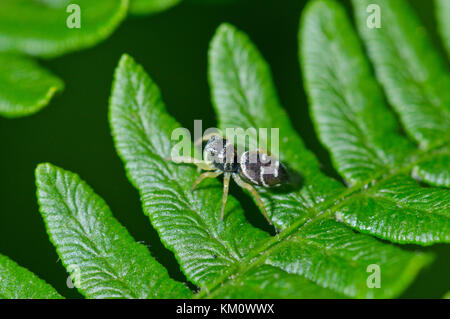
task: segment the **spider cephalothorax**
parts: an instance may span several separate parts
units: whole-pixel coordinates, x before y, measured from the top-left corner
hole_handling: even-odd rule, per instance
[[[203,157],[204,161],[209,164],[213,166],[219,170],[225,172],[233,173],[237,173],[239,169],[238,157],[236,148],[234,144],[230,143],[225,139],[219,136],[215,135],[209,138],[204,148]]]
[[[268,222],[271,223],[268,217],[267,212],[259,195],[251,184],[266,187],[276,187],[287,183],[289,179],[287,171],[283,164],[278,160],[264,151],[260,150],[254,150],[248,151],[238,154],[235,145],[218,135],[214,135],[205,139],[207,140],[203,153],[203,161],[199,161],[189,157],[172,158],[173,161],[187,163],[193,163],[202,169],[208,171],[199,176],[192,186],[192,191],[202,181],[206,178],[214,178],[224,173],[224,186],[221,213],[221,219],[223,219],[224,210],[227,199],[230,178],[232,177],[237,184],[251,193],[257,202]]]

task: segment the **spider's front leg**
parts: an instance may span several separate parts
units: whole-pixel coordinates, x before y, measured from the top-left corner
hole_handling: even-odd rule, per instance
[[[255,199],[258,205],[262,211],[264,216],[270,225],[272,225],[272,223],[269,218],[263,202],[259,195],[253,186],[243,181],[240,176],[236,173],[234,173],[233,176],[234,181],[241,187],[249,191]]]
[[[221,211],[220,220],[223,220],[225,207],[227,201],[229,185],[231,175],[232,174],[227,172],[227,173],[224,174],[223,189],[222,204]]]
[[[199,160],[192,157],[184,156],[180,156],[178,157],[174,157],[166,159],[169,160],[173,162],[178,164],[182,163],[187,164],[193,164],[195,165],[202,170],[211,171],[216,169],[217,168],[208,163],[202,160]]]
[[[198,177],[194,183],[191,188],[191,191],[194,191],[195,189],[204,179],[209,178],[213,178],[217,177],[223,173],[222,171],[217,170],[214,172],[206,172],[202,174]]]

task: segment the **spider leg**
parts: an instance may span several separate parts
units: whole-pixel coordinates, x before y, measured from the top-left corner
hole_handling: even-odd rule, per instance
[[[232,173],[225,173],[224,176],[223,191],[222,204],[221,211],[220,220],[223,220],[225,207],[227,201],[229,185],[231,174]]]
[[[206,172],[202,174],[198,177],[194,183],[191,188],[191,191],[195,191],[194,190],[204,179],[209,178],[214,178],[222,174],[222,171],[217,171],[213,172]]]
[[[216,170],[216,168],[204,161],[196,159],[191,157],[185,156],[182,156],[178,157],[169,158],[166,160],[169,160],[176,163],[180,163],[193,164],[200,168],[200,169],[208,171]]]
[[[243,181],[239,175],[235,173],[234,172],[233,177],[234,181],[241,187],[247,190],[252,194],[261,210],[262,210],[264,216],[269,223],[271,225],[273,224],[272,223],[269,218],[263,202],[262,201],[259,195],[253,186]]]

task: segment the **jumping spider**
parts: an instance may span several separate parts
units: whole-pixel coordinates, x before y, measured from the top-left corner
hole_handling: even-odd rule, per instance
[[[239,186],[249,191],[253,196],[268,222],[272,224],[262,201],[252,184],[268,188],[282,185],[288,183],[289,177],[286,168],[276,159],[265,151],[259,150],[246,151],[238,155],[235,145],[228,141],[223,137],[217,134],[206,136],[201,141],[207,141],[203,153],[204,160],[202,161],[189,157],[180,157],[172,158],[172,161],[179,163],[191,163],[206,171],[199,176],[192,186],[192,192],[205,178],[214,178],[224,173],[224,178],[222,204],[220,219],[223,220],[225,205],[227,201],[230,178],[232,177]]]

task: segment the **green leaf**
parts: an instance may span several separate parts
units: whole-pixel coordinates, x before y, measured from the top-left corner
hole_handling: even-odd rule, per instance
[[[219,219],[222,193],[222,188],[219,182],[215,180],[206,181],[193,193],[190,189],[198,174],[195,168],[190,165],[176,165],[164,159],[170,157],[172,148],[176,143],[170,139],[173,130],[180,126],[166,113],[159,90],[143,69],[125,54],[121,59],[115,73],[115,77],[110,104],[110,121],[117,149],[126,166],[128,176],[140,193],[144,212],[150,219],[167,248],[173,251],[183,271],[189,280],[198,285],[202,285],[212,280],[224,270],[234,266],[263,239],[267,238],[267,234],[252,227],[245,220],[242,209],[234,198],[229,196],[223,223]]]
[[[0,299],[58,299],[63,298],[54,288],[38,277],[35,274],[20,266],[7,257],[0,254]]]
[[[359,230],[397,242],[412,242],[422,244],[448,241],[448,217],[439,215],[442,206],[436,204],[431,211],[437,216],[430,216],[429,211],[404,209],[405,215],[394,201],[383,201],[382,205],[371,205],[372,210],[357,211],[361,203],[361,197],[351,198],[339,208],[329,204],[331,200],[338,198],[343,189],[337,182],[323,176],[318,169],[317,162],[310,152],[306,150],[291,126],[277,99],[268,66],[246,36],[229,25],[223,25],[218,30],[212,42],[210,53],[210,79],[214,104],[219,115],[220,126],[223,130],[228,127],[280,127],[280,158],[306,176],[301,192],[279,193],[259,187],[259,191],[275,225],[283,229],[297,217],[327,208],[338,213],[341,220]],[[367,182],[384,172],[385,168],[402,162],[404,156],[411,152],[411,144],[395,133],[397,128],[394,120],[383,104],[381,95],[363,57],[355,37],[346,20],[343,11],[332,2],[315,2],[306,9],[302,25],[302,63],[306,71],[305,81],[313,101],[314,115],[318,129],[323,128],[321,138],[335,155],[335,164],[350,183]],[[333,41],[333,58],[340,60],[331,65],[326,65],[330,58],[324,58],[323,53],[332,51],[328,39],[314,31],[324,29],[323,24],[327,25],[329,30],[336,30],[337,39]],[[373,228],[373,222],[383,226],[387,220],[396,221],[395,230]],[[354,65],[361,74],[349,79],[345,77]],[[381,207],[390,208],[383,214],[371,215]],[[426,192],[410,190],[418,195],[425,196]],[[350,34],[350,38],[339,38],[339,34],[346,35]],[[339,91],[347,96],[347,100],[342,100]],[[438,228],[433,221],[441,221]],[[372,199],[370,195],[362,201]],[[423,214],[423,220],[416,218]],[[364,183],[354,189],[363,187]]]
[[[450,22],[448,17],[450,16],[450,2],[446,0],[435,0],[434,5],[435,3],[435,8],[436,18],[438,23],[438,27],[443,41],[447,51],[449,58],[450,56]]]
[[[365,298],[389,298],[399,295],[412,281],[420,269],[430,263],[432,259],[430,255],[409,253],[393,246],[387,245],[367,236],[356,234],[346,226],[329,219],[315,220],[302,228],[296,233],[287,238],[277,238],[277,244],[264,253],[255,261],[242,271],[240,275],[232,278],[229,282],[221,285],[211,296],[221,298],[228,297],[243,298],[247,295],[253,297],[262,296],[264,291],[268,293],[281,287],[294,291],[291,298],[340,298],[344,297]],[[370,288],[368,282],[375,268],[379,271],[383,281],[379,289]],[[243,291],[246,287],[250,289],[250,294]],[[280,274],[280,270],[284,270],[287,274]],[[316,288],[322,286],[322,291]],[[266,266],[271,264],[272,268]],[[300,290],[297,285],[302,287]]]
[[[308,299],[315,298],[319,299],[340,298],[344,296],[327,289],[323,288],[302,277],[282,271],[276,267],[268,265],[262,265],[244,273],[241,276],[234,278],[229,282],[213,292],[208,298],[233,299],[254,299],[267,298],[272,299],[289,298]]]
[[[306,297],[311,298],[364,297],[391,297],[399,294],[413,279],[419,270],[430,261],[429,256],[405,251],[354,232],[343,225],[329,219],[309,224],[309,216],[317,211],[312,210],[273,238],[250,226],[245,220],[240,207],[234,199],[230,197],[224,222],[219,219],[220,200],[222,191],[216,180],[209,181],[197,191],[191,192],[190,187],[199,173],[191,165],[177,165],[167,161],[175,142],[170,139],[171,133],[180,126],[167,114],[161,99],[161,92],[138,64],[124,54],[116,70],[110,105],[110,119],[117,150],[124,161],[128,176],[140,193],[144,210],[159,233],[163,243],[174,253],[188,279],[203,288],[196,297],[229,298],[291,298]],[[366,285],[368,262],[378,264],[387,275],[382,289],[370,290]],[[305,205],[315,205],[311,197],[303,197],[309,190],[304,190],[283,196],[293,196],[295,201],[304,200]],[[352,277],[348,275],[355,272],[360,275]],[[293,136],[294,141],[301,141],[297,136]],[[272,115],[276,118],[276,108]],[[280,115],[280,120],[287,122]],[[322,176],[317,169],[317,175]],[[336,278],[336,284],[331,283]],[[306,254],[299,253],[299,249]]]
[[[450,198],[448,190],[420,187],[417,183],[407,176],[398,175],[383,181],[371,188],[363,194],[357,195],[346,205],[337,211],[337,215],[339,219],[365,233],[371,234],[398,243],[412,243],[426,245],[442,242],[450,242]]]
[[[398,129],[394,117],[390,114],[357,39],[343,8],[336,1],[314,1],[305,9],[300,32],[300,61],[303,68],[306,86],[312,107],[312,116],[322,142],[330,150],[334,165],[345,179],[356,191],[338,206],[331,209],[337,213],[338,219],[362,232],[367,233],[398,243],[411,243],[427,245],[439,242],[448,242],[450,238],[450,217],[446,212],[449,203],[445,200],[449,194],[447,190],[420,187],[413,179],[404,175],[412,169],[412,162],[419,166],[426,161],[434,161],[440,150],[429,152],[417,152],[406,139],[397,133]],[[420,206],[416,202],[428,203]]]
[[[65,0],[1,0],[0,5],[0,51],[4,51],[27,54],[37,56],[51,57],[92,46],[108,37],[125,17],[128,9],[128,0],[79,0],[74,3],[80,7],[81,28],[69,28],[67,22],[74,10],[67,7],[73,1]]]
[[[324,219],[311,222],[289,237],[281,236],[275,245],[265,251],[260,252],[257,259],[243,267],[240,273],[231,275],[231,279],[226,283],[221,277],[220,286],[214,286],[207,291],[215,291],[209,296],[216,298],[229,298],[264,297],[264,292],[271,294],[273,290],[282,289],[277,287],[284,287],[291,298],[340,298],[346,297],[359,298],[389,298],[397,296],[412,282],[421,268],[429,264],[432,260],[431,256],[425,254],[406,252],[394,246],[385,244],[373,238],[356,233],[344,225],[330,219]],[[367,284],[369,278],[373,271],[371,267],[377,267],[382,274],[383,282],[381,289],[375,289]],[[266,275],[268,264],[273,267]],[[287,297],[282,294],[273,291],[280,297]],[[246,294],[246,287],[252,291]]]
[[[241,208],[234,198],[229,197],[223,223],[219,218],[219,214],[222,191],[220,184],[215,180],[205,181],[203,186],[194,192],[189,191],[198,174],[196,169],[188,165],[175,165],[163,159],[169,157],[174,142],[170,140],[171,132],[180,126],[166,113],[158,88],[139,66],[128,56],[124,54],[116,71],[111,100],[111,124],[117,148],[126,165],[128,175],[133,184],[139,189],[145,212],[158,232],[164,244],[174,252],[184,273],[195,284],[205,286],[216,280],[223,272],[238,268],[245,264],[245,258],[259,243],[268,238],[267,234],[252,227],[246,222]],[[296,296],[294,288],[284,291],[273,291],[273,295],[286,296]],[[316,286],[313,291],[321,291],[317,296],[335,295]],[[261,289],[254,296],[264,297],[266,293]],[[293,277],[280,270],[277,270],[279,276]],[[276,277],[270,277],[272,284],[276,284]]]
[[[279,134],[281,138],[280,147],[282,158],[296,164],[296,169],[307,171],[318,171],[319,164],[311,152],[307,151],[295,132],[285,112],[281,106],[272,79],[269,67],[256,48],[245,34],[228,24],[222,24],[217,30],[210,46],[209,55],[209,79],[214,107],[220,118],[220,128],[224,129],[229,128],[280,128]],[[250,147],[257,148],[257,136],[251,134]],[[288,149],[284,146],[290,144],[298,144],[297,149]],[[262,141],[265,145],[269,141]]]
[[[222,5],[231,4],[241,1],[239,0],[183,0],[183,2],[188,3],[206,5]]]
[[[160,12],[168,9],[176,5],[182,1],[180,0],[131,0],[129,12],[132,14],[138,15],[145,14],[152,14]]]
[[[190,296],[190,290],[184,285],[169,278],[167,271],[152,257],[145,246],[136,242],[122,225],[115,219],[106,203],[77,175],[50,164],[41,164],[36,168],[37,193],[40,210],[46,224],[47,231],[63,263],[71,274],[75,285],[82,294],[89,298],[186,298]]]
[[[209,54],[209,79],[214,106],[219,118],[219,127],[225,132],[226,128],[241,128],[245,130],[249,128],[279,128],[279,147],[280,159],[303,177],[303,191],[277,194],[261,187],[257,188],[262,197],[271,219],[278,228],[285,228],[299,216],[306,214],[309,208],[321,202],[343,188],[337,182],[323,175],[320,171],[318,161],[312,153],[306,149],[302,141],[297,135],[279,101],[273,83],[269,67],[258,51],[245,34],[237,30],[229,24],[223,24],[218,29],[211,43]],[[257,146],[257,137],[249,134],[250,148]],[[268,143],[261,136],[263,146]]]
[[[435,156],[415,166],[413,170],[413,176],[417,179],[427,183],[431,185],[450,188],[450,153],[442,153]]]
[[[0,54],[0,115],[11,118],[29,115],[38,111],[47,105],[56,92],[61,91],[64,86],[63,82],[58,78],[32,60],[27,58],[6,54]]]
[[[209,77],[212,89],[213,103],[219,115],[219,122],[222,129],[229,127],[272,127],[280,129],[280,157],[282,161],[299,170],[306,177],[301,192],[278,193],[262,188],[257,189],[266,200],[265,205],[271,208],[271,218],[277,226],[284,226],[280,222],[297,210],[297,216],[312,216],[327,209],[332,213],[338,209],[337,203],[362,185],[346,192],[337,182],[326,177],[319,171],[317,162],[311,153],[305,149],[300,139],[294,131],[279,103],[272,81],[269,68],[258,51],[245,34],[228,25],[221,25],[213,39],[209,55],[210,67]],[[339,279],[333,289],[348,296],[374,296],[372,292],[361,286],[361,279],[351,278],[348,274],[356,272],[352,268],[354,261],[348,256],[347,262],[343,263],[340,257],[341,269],[328,265],[315,274],[312,270],[302,270],[297,273],[304,275],[323,286],[332,285],[326,274],[334,272]],[[397,154],[398,158],[411,146],[399,136],[393,138],[392,145],[385,142],[374,127],[365,127],[374,136],[370,146],[387,145],[385,156],[391,158],[389,151],[396,147],[401,147]],[[415,276],[417,269],[409,268],[405,278],[396,282],[391,282],[392,286],[375,296],[390,296],[398,294]],[[329,258],[329,253],[321,254],[317,252],[327,252],[329,242],[318,242],[314,248],[315,254],[310,259],[305,258],[304,265],[311,265],[320,260]],[[307,244],[304,248],[299,242],[280,250],[279,255],[306,256],[298,253],[298,249],[308,250]],[[415,258],[401,252],[394,252],[405,257],[405,259],[399,259],[397,264],[385,267],[399,270],[410,264],[415,264]],[[354,242],[363,242],[368,238],[348,231],[348,237],[341,243],[344,248]],[[393,118],[388,117],[385,128],[386,132],[395,132],[396,126]],[[282,233],[290,234],[296,232],[296,227],[302,224],[297,220]],[[321,225],[326,233],[334,233],[335,225],[327,223]],[[381,257],[388,253],[383,245],[379,245],[379,260],[386,260]],[[362,114],[360,120],[370,120],[371,114]],[[364,166],[365,162],[362,160],[353,164],[356,168]],[[377,92],[377,87],[367,83],[368,90]],[[350,166],[349,175],[357,177],[357,169],[352,171]],[[421,257],[416,257],[422,261],[417,264],[422,266],[428,262]],[[315,8],[309,8],[308,14],[315,16]],[[322,6],[322,3],[315,3],[310,6]],[[329,48],[324,48],[322,52],[329,52]],[[395,270],[391,277],[395,279]],[[369,108],[373,105],[367,101]],[[366,126],[377,124],[372,122]],[[290,268],[282,268],[290,272]],[[371,175],[367,172],[365,177]],[[345,73],[349,70],[341,70]],[[359,95],[360,100],[364,97]]]
[[[358,40],[343,9],[334,1],[315,1],[305,9],[299,35],[301,62],[306,88],[311,103],[312,118],[321,141],[330,150],[335,167],[350,185],[370,179],[374,172],[399,165],[404,157],[410,153],[412,146],[402,137],[397,134],[398,128],[394,118],[385,105],[383,96],[371,72],[370,66],[364,56]]]
[[[354,0],[353,5],[359,31],[367,47],[368,53],[373,62],[377,77],[383,86],[390,103],[398,113],[407,133],[424,148],[431,148],[446,142],[450,140],[450,76],[443,59],[433,47],[430,39],[415,13],[407,2],[403,0],[390,1],[386,0]],[[382,28],[368,29],[366,22],[368,15],[366,9],[369,4],[375,4],[380,6],[382,21]]]

